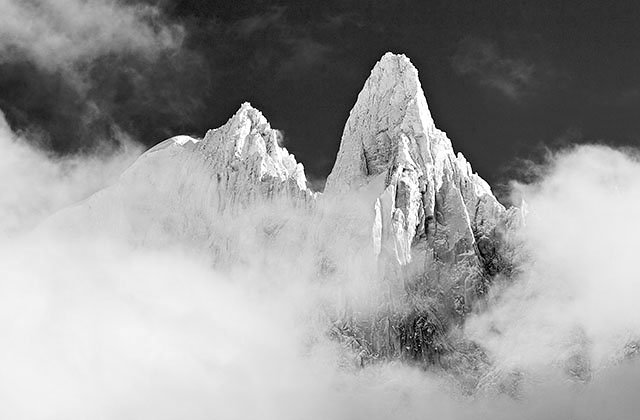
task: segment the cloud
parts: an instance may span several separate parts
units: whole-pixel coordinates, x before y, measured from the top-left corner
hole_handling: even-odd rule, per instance
[[[166,22],[157,8],[147,4],[125,3],[115,0],[0,0],[0,63],[28,60],[49,71],[78,71],[78,66],[88,63],[101,56],[116,53],[133,53],[145,55],[153,55],[162,50],[175,48],[180,45],[183,35],[183,30],[180,26]]]
[[[278,6],[237,21],[232,26],[232,31],[242,39],[256,39],[269,40],[269,43],[255,52],[251,60],[253,65],[262,71],[266,68],[271,68],[278,78],[294,78],[310,69],[327,61],[334,48],[323,42],[316,36],[317,32],[332,32],[338,30],[347,24],[348,15],[332,15],[321,18],[311,24],[307,22],[301,23],[288,17],[289,8],[285,6]]]
[[[240,36],[247,38],[266,30],[275,25],[281,23],[287,7],[281,6],[276,6],[263,13],[254,15],[240,20],[234,23],[235,29]]]
[[[523,262],[520,268],[522,272],[515,282],[489,304],[490,311],[469,322],[469,330],[473,338],[490,350],[496,360],[506,367],[534,371],[561,366],[583,379],[603,371],[631,354],[640,339],[640,321],[635,313],[636,303],[640,298],[640,267],[637,263],[638,239],[640,235],[640,158],[637,150],[617,150],[603,146],[589,145],[569,148],[550,156],[547,163],[536,170],[536,181],[525,184],[515,184],[515,191],[527,201],[527,224],[521,233]]]
[[[0,180],[0,235],[16,234],[29,229],[56,211],[83,199],[114,181],[117,177],[141,152],[141,148],[127,138],[121,138],[122,147],[105,153],[95,153],[90,156],[70,156],[58,158],[32,144],[38,142],[29,140],[27,135],[18,135],[12,131],[0,110]]]
[[[89,152],[122,138],[120,133],[146,144],[152,144],[172,135],[182,127],[194,125],[193,121],[203,107],[203,92],[209,91],[211,74],[209,65],[199,54],[185,47],[186,28],[168,18],[157,2],[138,0],[0,0],[0,105],[7,119],[15,129],[39,132],[49,149],[57,153]],[[27,141],[33,140],[33,136],[26,136]]]
[[[280,65],[278,74],[282,77],[286,76],[290,77],[299,75],[314,66],[317,66],[325,62],[334,49],[309,37],[289,38],[285,42],[290,51],[290,55]]]
[[[489,41],[472,38],[466,38],[461,41],[453,58],[452,64],[455,71],[460,74],[472,77],[481,84],[497,90],[510,99],[515,100],[530,92],[537,83],[537,70],[534,64],[518,58],[507,57],[500,52],[495,44]]]

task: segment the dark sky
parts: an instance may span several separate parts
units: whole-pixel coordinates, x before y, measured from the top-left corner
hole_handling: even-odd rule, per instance
[[[108,50],[83,57],[70,69],[41,64],[15,46],[12,60],[0,60],[0,108],[14,128],[38,133],[55,152],[66,153],[89,150],[119,129],[149,146],[175,134],[203,135],[206,130],[223,124],[245,100],[262,110],[273,126],[285,131],[285,145],[303,162],[311,179],[322,180],[332,167],[344,124],[357,95],[375,62],[387,51],[407,54],[417,67],[436,125],[449,134],[456,150],[463,152],[482,176],[495,185],[512,175],[515,158],[528,158],[540,152],[542,145],[557,147],[576,142],[598,141],[618,145],[640,145],[640,1],[530,1],[374,0],[274,1],[150,0],[143,3],[158,7],[151,26],[172,25],[184,29],[182,44],[144,57],[137,50]]]

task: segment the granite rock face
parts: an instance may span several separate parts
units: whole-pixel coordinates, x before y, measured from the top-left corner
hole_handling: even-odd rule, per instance
[[[503,270],[506,263],[501,253],[500,237],[514,217],[494,197],[488,184],[474,172],[462,154],[456,155],[445,133],[436,128],[419,81],[417,70],[406,56],[387,53],[375,66],[349,116],[335,164],[326,184],[325,194],[337,196],[353,194],[360,190],[368,190],[374,212],[372,231],[373,248],[392,277],[402,277],[410,283],[418,282],[429,288],[436,287],[447,296],[453,309],[460,312],[469,311],[469,305],[485,287],[487,278]]]

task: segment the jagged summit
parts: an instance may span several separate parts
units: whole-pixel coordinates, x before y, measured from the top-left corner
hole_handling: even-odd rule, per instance
[[[152,154],[170,148],[175,148],[187,150],[206,158],[211,169],[218,173],[226,172],[230,168],[235,173],[244,168],[247,182],[277,181],[284,182],[293,182],[302,190],[307,190],[307,183],[303,165],[297,162],[294,156],[279,144],[281,136],[278,130],[272,129],[269,123],[262,113],[245,101],[236,112],[223,126],[208,131],[202,140],[183,135],[176,136],[162,142],[147,151],[139,161],[143,161]]]
[[[496,227],[503,223],[505,209],[494,197],[487,183],[474,173],[462,154],[456,155],[446,134],[435,127],[415,68],[406,56],[386,53],[376,65],[367,80],[347,121],[335,165],[327,181],[325,192],[328,196],[354,193],[364,187],[377,193],[377,197],[371,205],[375,210],[373,233],[375,250],[386,260],[395,260],[401,267],[417,259],[417,264],[432,267],[444,262],[451,264],[467,260],[471,271],[480,259],[492,257],[481,255],[476,244],[481,238],[495,236]]]
[[[234,115],[221,127],[208,131],[202,139],[185,136],[175,136],[160,143],[143,154],[123,173],[116,184],[95,194],[83,202],[56,215],[47,223],[71,229],[76,226],[88,232],[87,226],[109,231],[121,230],[126,236],[143,237],[143,241],[168,240],[172,238],[206,237],[217,229],[218,219],[227,215],[233,215],[254,204],[273,198],[279,198],[307,204],[316,196],[308,189],[303,166],[283,147],[279,145],[280,133],[272,128],[263,114],[245,102]]]
[[[336,162],[327,182],[326,191],[343,192],[354,186],[361,186],[371,177],[386,171],[388,167],[398,156],[397,139],[402,132],[413,133],[426,139],[427,134],[435,129],[418,77],[418,72],[406,56],[387,53],[374,67],[361,92],[346,124]]]
[[[365,351],[377,357],[408,357],[432,363],[443,355],[443,349],[451,345],[444,338],[451,325],[461,324],[496,276],[509,275],[511,252],[506,238],[511,227],[518,225],[518,211],[506,211],[493,195],[488,184],[476,174],[461,153],[455,154],[451,142],[445,133],[436,128],[415,68],[406,56],[386,53],[376,65],[367,80],[347,121],[336,161],[325,188],[325,197],[338,203],[353,195],[368,203],[373,212],[370,224],[372,246],[378,260],[378,275],[389,294],[380,305],[389,305],[394,309],[378,314],[379,318],[360,318],[354,314],[344,333],[347,337],[354,336],[353,331],[364,331],[360,337],[356,332],[356,339],[366,343]],[[425,305],[429,299],[435,299],[437,304]]]
[[[199,147],[199,151],[204,154],[216,170],[224,172],[228,167],[235,171],[239,171],[243,168],[248,171],[247,175],[250,179],[254,179],[287,182],[292,181],[302,190],[307,190],[307,184],[303,165],[297,162],[294,156],[279,144],[281,137],[280,132],[271,128],[270,124],[261,112],[245,101],[234,116],[222,127],[208,131]]]

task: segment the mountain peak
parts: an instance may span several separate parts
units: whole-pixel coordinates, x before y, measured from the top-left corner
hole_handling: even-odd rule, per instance
[[[245,179],[237,182],[257,182],[264,181],[280,183],[293,183],[301,190],[307,190],[303,164],[297,162],[294,156],[280,145],[282,136],[280,132],[272,128],[263,113],[246,101],[225,125],[207,132],[204,139],[199,145],[201,151],[215,172],[226,173],[231,169],[234,179]],[[240,185],[236,188],[245,188]]]
[[[226,124],[218,128],[208,131],[205,137],[206,143],[212,143],[206,139],[211,139],[215,137],[218,141],[214,141],[210,146],[218,148],[222,142],[226,147],[233,149],[240,155],[245,144],[244,143],[245,139],[252,133],[257,134],[263,134],[273,131],[264,115],[259,110],[255,108],[248,102],[244,102],[232,117],[228,120]],[[215,136],[219,132],[224,132],[230,135],[220,136]]]
[[[418,77],[418,72],[417,70],[408,57],[403,54],[395,54],[387,51],[372,69],[371,76],[384,75],[391,76],[395,82],[403,80],[406,82],[415,83],[419,86]]]
[[[397,54],[390,52],[386,52],[380,59],[376,64],[372,70],[372,74],[373,73],[381,69],[388,68],[406,68],[413,69],[413,71],[417,71],[407,56],[403,54]]]
[[[373,223],[374,249],[384,260],[400,266],[413,265],[447,268],[450,264],[466,265],[470,274],[486,259],[494,256],[478,254],[476,244],[479,238],[496,236],[496,229],[505,217],[505,209],[494,197],[487,183],[474,173],[462,154],[455,154],[451,143],[446,134],[435,127],[416,69],[406,56],[386,53],[374,67],[361,92],[346,124],[336,162],[326,184],[325,193],[330,196],[356,193],[361,190],[374,195],[371,205],[375,210]]]
[[[241,120],[248,121],[254,126],[260,126],[268,123],[266,118],[261,111],[251,105],[250,102],[243,102],[237,111],[231,119],[236,119]]]
[[[372,178],[387,171],[394,161],[403,157],[398,146],[408,134],[414,141],[414,145],[426,153],[429,148],[428,142],[429,136],[435,129],[419,79],[417,70],[406,56],[386,53],[375,66],[360,93],[346,124],[336,162],[327,182],[327,191],[342,192],[368,184]]]

